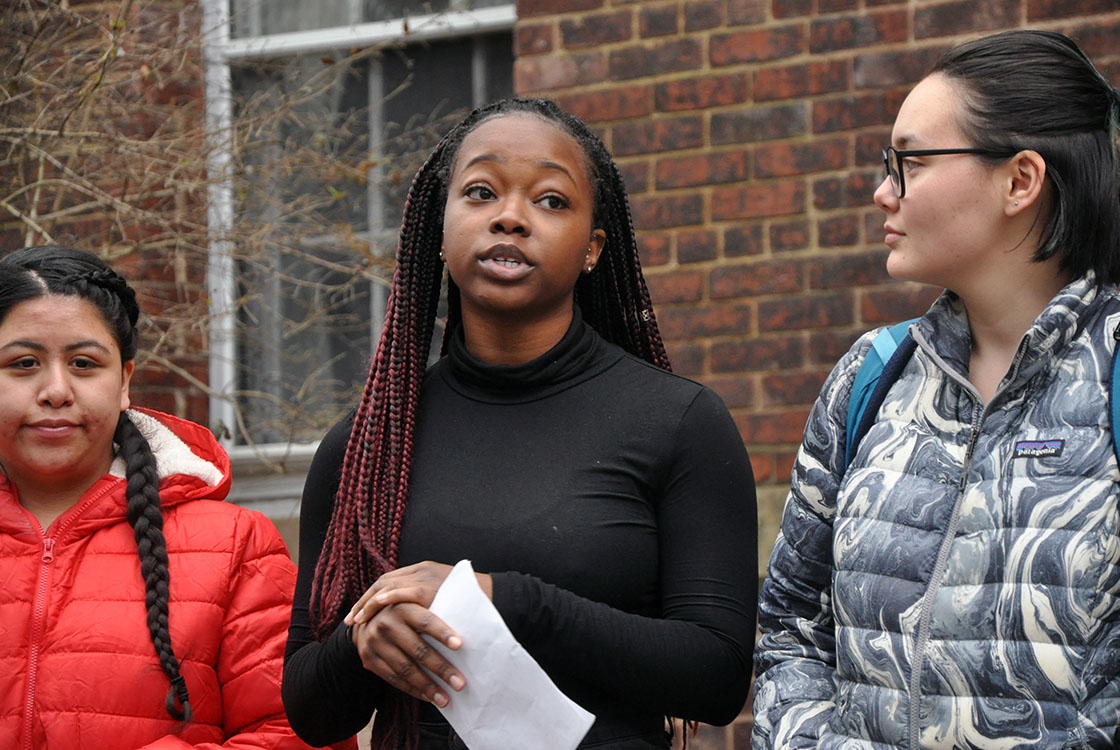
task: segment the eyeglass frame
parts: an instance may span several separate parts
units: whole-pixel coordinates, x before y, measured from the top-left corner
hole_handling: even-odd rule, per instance
[[[1009,158],[1017,151],[973,148],[921,149],[900,150],[889,146],[882,150],[883,161],[887,179],[890,181],[895,197],[900,200],[905,196],[905,180],[902,168],[902,159],[911,156],[920,156],[966,154],[992,156],[1000,156]],[[890,169],[890,153],[893,153],[899,167],[896,171],[898,178],[897,185]]]

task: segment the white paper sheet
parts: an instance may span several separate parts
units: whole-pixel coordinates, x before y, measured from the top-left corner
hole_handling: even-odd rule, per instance
[[[455,652],[424,635],[465,677],[467,684],[461,692],[445,689],[451,703],[440,710],[470,750],[510,750],[514,748],[531,748],[535,750],[574,750],[592,725],[595,717],[565,696],[513,636],[492,603],[479,586],[469,561],[464,560],[456,564],[437,592],[430,609],[462,637],[462,647]]]

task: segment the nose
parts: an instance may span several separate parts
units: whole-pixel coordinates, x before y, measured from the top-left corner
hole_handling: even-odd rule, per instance
[[[43,374],[44,378],[39,393],[39,403],[54,408],[60,408],[73,402],[73,393],[69,379],[63,366],[49,366],[44,368]]]
[[[874,192],[873,197],[874,203],[882,210],[887,213],[891,213],[898,210],[899,200],[895,195],[889,177],[885,176]]]
[[[490,223],[490,232],[504,234],[518,234],[526,236],[530,235],[530,226],[527,214],[525,210],[525,201],[516,195],[508,195],[497,204],[495,214]]]

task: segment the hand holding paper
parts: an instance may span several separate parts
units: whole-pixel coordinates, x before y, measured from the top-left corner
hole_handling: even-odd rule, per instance
[[[454,652],[427,636],[422,636],[466,676],[467,684],[464,690],[452,693],[450,704],[440,710],[470,750],[508,750],[512,748],[532,748],[542,750],[574,750],[594,722],[595,717],[566,697],[512,635],[492,603],[480,589],[469,561],[463,560],[456,565],[440,587],[429,609],[462,637],[463,646]]]

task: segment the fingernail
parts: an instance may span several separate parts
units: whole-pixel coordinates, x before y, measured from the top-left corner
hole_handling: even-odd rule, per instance
[[[445,707],[448,703],[448,698],[444,694],[437,692],[433,698],[433,703],[440,707]]]
[[[453,635],[447,639],[447,644],[449,648],[454,649],[458,649],[462,643],[461,638]]]
[[[388,594],[383,592],[375,595],[373,600],[380,602],[386,601],[388,598]]]
[[[462,677],[456,675],[452,675],[449,680],[449,683],[453,689],[457,690],[461,690],[464,686],[465,682]]]

